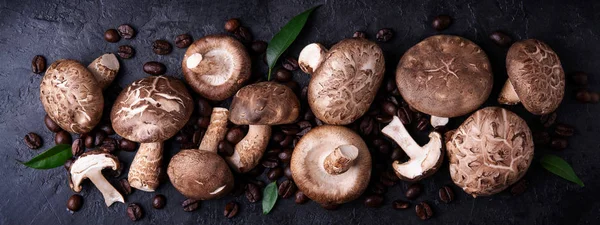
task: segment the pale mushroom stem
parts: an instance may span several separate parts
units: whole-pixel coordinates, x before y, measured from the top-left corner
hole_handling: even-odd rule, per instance
[[[225,158],[226,160],[233,169],[240,173],[245,173],[249,171],[255,167],[260,161],[265,151],[270,139],[271,135],[271,129],[270,125],[249,125],[248,133],[246,135],[239,143],[235,145],[235,149],[234,154],[230,156]]]
[[[445,126],[449,122],[449,118],[444,117],[440,117],[434,116],[432,114],[430,121],[431,125],[435,128],[436,127]]]
[[[131,187],[148,192],[154,192],[159,185],[159,176],[161,172],[163,149],[163,142],[156,142],[154,143],[141,143],[138,151],[135,156],[130,168],[128,179]]]
[[[358,156],[358,148],[353,145],[340,145],[325,158],[324,163],[324,167],[327,172],[332,175],[336,175],[341,174],[347,171],[351,167],[352,163]]]
[[[187,58],[186,63],[188,69],[193,69],[197,67],[199,65],[203,58],[203,55],[199,53],[195,53],[193,54]]]
[[[88,175],[88,178],[96,187],[102,194],[104,198],[106,206],[110,206],[115,202],[119,202],[124,203],[124,200],[121,194],[110,184],[102,174],[99,170],[98,173]]]
[[[501,104],[512,105],[519,104],[520,100],[510,80],[507,80],[504,85],[498,98],[498,102]]]
[[[418,152],[421,150],[421,146],[418,145],[410,135],[403,124],[396,115],[394,116],[391,122],[387,126],[382,129],[382,133],[386,134],[387,136],[391,138],[402,148],[409,158],[413,158],[417,157],[422,154]]]
[[[218,145],[220,141],[224,140],[226,134],[228,121],[229,113],[228,109],[219,107],[215,107],[212,112],[209,125],[202,141],[200,144],[199,149],[202,150],[217,153]]]

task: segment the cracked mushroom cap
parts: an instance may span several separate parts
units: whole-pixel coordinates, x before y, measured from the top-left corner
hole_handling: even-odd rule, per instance
[[[192,99],[183,83],[176,79],[165,76],[151,76],[136,81],[119,94],[113,106],[111,113],[111,119],[115,132],[126,139],[142,143],[161,142],[171,137],[185,125],[189,119],[192,113],[194,105]]]
[[[478,111],[466,119],[464,123],[455,130],[447,133],[447,152],[450,162],[450,174],[455,184],[474,197],[492,195],[505,189],[523,177],[530,165],[533,157],[534,149],[531,132],[525,121],[514,113],[500,107],[488,107]]]
[[[282,84],[271,82],[262,82],[254,84],[248,85],[239,90],[233,98],[230,108],[231,109],[230,120],[234,123],[240,125],[269,125],[286,124],[294,122],[298,117],[300,109],[300,104],[298,99],[294,92],[288,87]]]
[[[104,100],[101,87],[98,84],[92,73],[77,61],[68,59],[62,59],[56,61],[49,66],[40,84],[40,99],[49,117],[54,121],[63,129],[71,133],[88,133],[97,125],[101,118],[104,105]]]
[[[348,128],[341,126],[323,125],[312,129],[300,139],[293,152],[290,164],[290,168],[292,172],[293,179],[300,190],[311,199],[321,204],[340,204],[351,201],[359,197],[365,190],[370,179],[371,171],[371,157],[368,149],[361,137]],[[353,160],[345,170],[340,173],[335,166],[331,167],[326,162],[328,157],[332,157],[339,148],[344,155],[349,155],[346,151],[345,146],[354,146]]]
[[[529,39],[514,43],[510,48],[507,54],[506,62],[507,72],[511,83],[520,100],[526,109],[530,112],[537,115],[547,114],[556,110],[564,97],[565,85],[565,75],[560,60],[554,51],[548,45],[541,41],[534,39]]]
[[[90,179],[103,195],[106,205],[109,206],[116,202],[120,202],[124,203],[124,200],[122,196],[104,177],[102,173],[103,169],[109,168],[113,170],[119,170],[121,165],[116,157],[109,153],[99,150],[92,150],[94,151],[89,151],[83,154],[74,161],[69,170],[70,186],[73,191],[78,192],[82,191],[81,182],[86,179]]]
[[[250,58],[243,44],[231,37],[224,35],[209,35],[197,40],[189,47],[184,56],[182,63],[182,68],[185,79],[194,91],[206,98],[212,100],[220,101],[226,99],[234,94],[250,76],[251,70],[251,63]]]
[[[486,101],[491,91],[493,84],[493,76],[488,58],[484,51],[476,44],[462,37],[449,35],[435,35],[424,40],[412,47],[403,55],[396,69],[396,82],[400,93],[407,103],[419,111],[438,117],[455,117],[464,115],[473,111]]]
[[[351,38],[342,40],[333,46],[327,53],[319,67],[312,73],[308,88],[308,101],[310,106],[316,117],[327,124],[338,125],[345,125],[351,123],[360,117],[366,112],[373,101],[378,90],[382,82],[385,69],[385,61],[382,51],[377,44],[362,38]]]

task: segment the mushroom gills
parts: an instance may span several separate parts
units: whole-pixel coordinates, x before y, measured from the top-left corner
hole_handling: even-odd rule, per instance
[[[504,85],[498,98],[498,102],[501,104],[512,105],[518,104],[520,101],[520,99],[515,90],[510,80],[507,80]]]
[[[200,74],[198,78],[202,80],[208,84],[214,86],[218,86],[224,84],[229,80],[230,80],[233,74],[232,70],[235,66],[232,58],[226,50],[215,49],[203,55],[196,53],[191,56],[187,59],[188,64],[187,65],[190,69],[195,70]]]

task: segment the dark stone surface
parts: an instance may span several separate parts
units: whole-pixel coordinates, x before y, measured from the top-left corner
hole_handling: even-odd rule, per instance
[[[325,3],[314,14],[289,53],[295,57],[304,45],[318,41],[328,46],[362,29],[372,41],[380,28],[388,27],[394,30],[395,36],[391,41],[380,45],[386,53],[387,76],[391,76],[403,52],[422,39],[437,33],[431,26],[431,19],[438,14],[448,14],[454,18],[453,25],[441,33],[461,35],[476,42],[487,52],[494,70],[495,86],[488,104],[493,104],[506,77],[504,66],[505,49],[495,46],[488,36],[493,31],[504,30],[515,39],[538,38],[549,44],[559,55],[567,73],[577,70],[590,72],[590,90],[600,91],[600,43],[600,1],[552,1],[523,3],[516,1],[312,1],[142,1],[130,0],[78,1],[0,0],[0,139],[4,145],[0,154],[2,177],[0,184],[0,224],[131,224],[126,215],[127,204],[116,204],[107,209],[98,190],[88,183],[83,187],[84,206],[79,212],[72,214],[66,211],[66,200],[73,194],[68,185],[64,168],[39,171],[22,166],[15,160],[26,160],[41,152],[29,150],[21,138],[29,132],[39,133],[44,139],[43,149],[51,148],[53,135],[44,125],[44,111],[38,97],[41,76],[31,73],[31,60],[36,54],[44,55],[49,63],[62,58],[76,59],[86,64],[105,52],[116,52],[119,45],[130,44],[137,52],[133,59],[124,60],[116,82],[123,86],[147,75],[142,70],[143,62],[158,61],[168,66],[167,74],[182,78],[180,63],[185,50],[176,48],[169,55],[159,56],[152,53],[151,47],[153,40],[164,39],[173,42],[177,34],[188,33],[197,38],[208,34],[223,33],[223,23],[230,17],[239,17],[244,26],[248,26],[256,39],[268,40],[294,15],[321,2]],[[536,148],[536,157],[526,177],[530,186],[524,194],[514,197],[507,190],[492,197],[472,198],[453,185],[448,174],[447,164],[434,176],[423,181],[425,191],[406,211],[396,211],[390,206],[393,201],[402,197],[408,183],[401,182],[390,188],[382,208],[365,208],[361,199],[342,206],[336,211],[326,211],[313,202],[297,206],[292,199],[280,200],[270,215],[262,215],[261,203],[250,204],[243,196],[202,202],[198,211],[187,213],[179,206],[184,199],[168,182],[156,190],[167,197],[166,209],[158,210],[151,208],[153,193],[138,191],[126,197],[127,203],[140,203],[146,214],[140,222],[146,224],[358,224],[421,224],[413,209],[415,202],[429,201],[435,214],[428,224],[596,224],[600,219],[600,204],[598,162],[600,155],[600,124],[597,120],[600,105],[579,104],[574,101],[573,86],[568,84],[565,100],[558,111],[560,121],[575,125],[577,131],[566,150],[554,153],[570,162],[587,187],[581,188],[545,171],[538,162],[541,155],[553,151],[543,148]],[[112,43],[105,42],[102,35],[106,29],[115,28],[124,23],[131,24],[137,31],[135,38]],[[443,185],[450,185],[456,193],[456,200],[450,204],[441,203],[437,198],[437,190]],[[240,213],[230,220],[221,215],[226,203],[233,200],[240,202]],[[509,107],[534,124],[537,118],[524,112],[522,106]],[[118,156],[128,166],[135,153],[119,151]],[[296,70],[293,75],[304,85],[307,81],[306,75]],[[167,159],[178,151],[169,146],[166,151]],[[454,127],[461,122],[460,118],[453,121]],[[266,67],[259,62],[261,72]],[[115,185],[118,179],[111,179]]]

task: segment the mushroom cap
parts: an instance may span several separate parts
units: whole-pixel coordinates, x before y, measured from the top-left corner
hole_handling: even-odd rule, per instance
[[[182,63],[182,69],[185,79],[192,89],[207,99],[220,101],[226,99],[234,94],[250,76],[251,72],[251,61],[245,47],[237,40],[231,37],[224,35],[210,35],[199,39],[190,45],[184,56]],[[198,65],[188,67],[188,58],[197,53],[200,54],[200,60]]]
[[[531,132],[525,121],[514,113],[500,107],[487,107],[476,112],[468,118],[454,131],[446,134],[448,138],[446,144],[448,157],[450,162],[450,174],[454,183],[468,193],[474,196],[488,196],[502,191],[523,177],[530,165],[533,158],[534,148]]]
[[[92,170],[100,171],[106,168],[110,168],[113,170],[119,170],[120,166],[121,166],[117,157],[109,153],[99,150],[93,150],[84,153],[75,160],[71,166],[69,170],[70,176],[72,183],[71,189],[76,192],[81,192],[81,183],[83,180],[88,178],[88,172]]]
[[[183,82],[173,78],[164,76],[151,76],[136,81],[120,93],[113,106],[111,113],[111,119],[115,132],[126,139],[141,143],[160,142],[166,140],[176,134],[188,121],[192,113],[194,105],[192,99]]]
[[[298,98],[290,88],[285,85],[273,82],[260,82],[243,87],[237,92],[232,101],[230,108],[231,112],[230,119],[233,123],[240,125],[269,125],[286,124],[294,122],[298,117],[300,109],[300,104]]]
[[[554,51],[548,45],[541,41],[534,39],[529,39],[514,43],[510,48],[507,54],[506,63],[507,72],[511,83],[525,108],[530,112],[537,115],[547,114],[556,110],[564,97],[565,85],[565,75],[560,60]]]
[[[49,117],[54,121],[63,129],[71,133],[88,133],[97,125],[101,118],[104,105],[104,100],[102,90],[91,72],[85,66],[74,60],[66,59],[62,59],[56,61],[49,66],[40,84],[40,99]]]
[[[167,172],[172,184],[180,193],[189,198],[200,200],[205,200],[214,199],[222,197],[230,192],[234,185],[234,178],[227,164],[220,156],[215,153],[207,151],[190,149],[183,150],[171,158]]]
[[[359,197],[366,190],[371,174],[371,156],[367,146],[361,137],[348,128],[341,126],[323,125],[312,129],[300,139],[293,152],[290,164],[290,168],[292,172],[293,179],[300,190],[311,199],[321,204],[340,204],[351,201]],[[353,145],[358,148],[358,155],[352,163],[350,168],[343,173],[336,175],[332,175],[327,172],[324,166],[325,158],[336,148],[342,145]]]
[[[454,117],[461,116],[473,111],[486,101],[491,91],[493,84],[493,77],[490,64],[487,55],[479,46],[467,39],[458,36],[446,35],[436,35],[425,39],[409,49],[402,57],[396,69],[396,81],[399,91],[408,104],[420,111],[437,117]]]
[[[314,72],[308,86],[308,100],[310,107],[317,118],[328,124],[339,125],[345,125],[351,123],[363,115],[368,109],[374,99],[383,79],[385,68],[385,61],[382,51],[377,44],[362,38],[351,38],[342,40],[333,46],[326,55],[324,60],[321,64]]]

